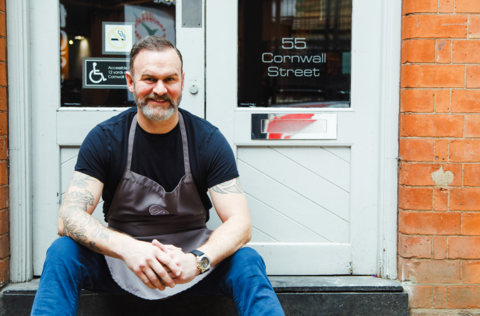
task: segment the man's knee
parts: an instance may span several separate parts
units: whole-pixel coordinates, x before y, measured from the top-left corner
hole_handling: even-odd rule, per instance
[[[80,245],[70,238],[68,237],[62,237],[55,240],[51,245],[47,251],[46,264],[53,263],[57,264],[60,263],[64,265],[71,265],[72,263],[76,263],[84,256],[83,252],[87,249]]]
[[[243,270],[247,273],[258,274],[265,274],[265,264],[262,258],[257,251],[253,249],[248,247],[240,248],[236,253],[232,255],[232,268],[237,271],[239,270]]]

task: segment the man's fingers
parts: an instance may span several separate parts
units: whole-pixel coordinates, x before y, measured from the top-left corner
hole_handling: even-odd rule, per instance
[[[172,288],[176,285],[172,278],[169,274],[159,262],[153,262],[151,265],[151,267],[158,278],[166,285]]]
[[[146,286],[152,289],[156,289],[156,287],[151,283],[146,275],[141,271],[135,274],[142,280],[142,281]]]
[[[160,280],[156,273],[151,269],[147,267],[143,269],[144,274],[148,277],[148,279],[154,286],[154,288],[156,288],[162,291],[165,290],[165,286]]]
[[[180,269],[172,259],[170,256],[163,252],[159,251],[156,252],[156,257],[160,263],[170,270],[175,276],[179,276],[181,274],[181,270]]]

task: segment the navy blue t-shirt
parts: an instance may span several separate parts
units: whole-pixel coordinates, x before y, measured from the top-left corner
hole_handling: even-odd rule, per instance
[[[126,165],[129,128],[138,108],[134,107],[99,124],[90,131],[81,146],[75,170],[93,177],[101,181],[104,185],[102,196],[104,202],[103,209],[105,216],[111,205],[117,187],[122,177]],[[184,118],[188,139],[191,170],[196,187],[207,214],[212,205],[207,193],[208,188],[232,179],[238,177],[238,173],[234,156],[231,148],[225,138],[217,128],[205,120],[195,116],[187,111],[179,109]],[[151,134],[145,131],[137,124],[134,143],[131,171],[147,177],[158,183],[168,192],[172,192],[185,174],[180,127],[178,125],[171,131],[165,134]]]

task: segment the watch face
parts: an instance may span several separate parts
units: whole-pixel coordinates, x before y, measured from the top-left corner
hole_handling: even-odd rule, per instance
[[[202,269],[203,270],[209,268],[209,263],[210,263],[208,258],[204,257],[200,259],[199,264],[199,265]]]

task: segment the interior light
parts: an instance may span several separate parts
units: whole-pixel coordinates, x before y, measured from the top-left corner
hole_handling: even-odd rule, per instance
[[[72,45],[73,45],[74,41],[73,43],[73,40],[69,40],[69,44]]]
[[[86,38],[83,36],[75,36],[76,41],[77,40],[82,40]]]

